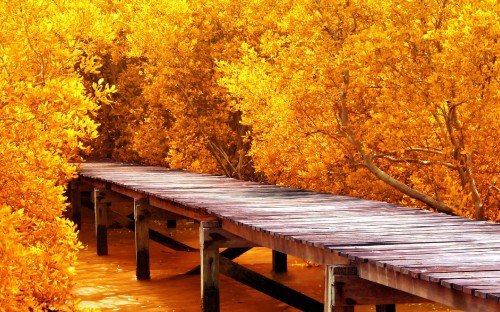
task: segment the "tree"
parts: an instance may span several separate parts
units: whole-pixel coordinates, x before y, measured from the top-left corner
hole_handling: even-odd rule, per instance
[[[439,211],[483,218],[485,203],[491,208],[485,212],[489,219],[497,219],[499,163],[494,157],[499,152],[499,145],[492,139],[499,129],[498,66],[498,13],[494,8],[494,1],[477,2],[465,1],[449,3],[445,0],[404,2],[378,1],[296,1],[288,13],[276,20],[276,30],[264,33],[257,44],[244,44],[241,49],[242,56],[238,62],[219,62],[224,75],[219,84],[227,87],[235,102],[235,109],[243,111],[242,121],[252,129],[252,148],[250,152],[256,167],[272,180],[279,183],[416,205],[421,202]],[[394,193],[388,185],[400,192]]]
[[[18,0],[0,2],[0,20],[2,27],[0,34],[0,163],[0,216],[2,221],[0,227],[0,254],[2,258],[0,269],[0,305],[2,309],[15,311],[28,310],[73,309],[71,289],[75,256],[80,246],[72,223],[61,216],[66,206],[64,194],[65,185],[74,175],[76,168],[68,163],[84,149],[84,142],[96,136],[96,126],[92,119],[100,104],[108,101],[107,96],[114,89],[101,81],[93,83],[94,95],[89,94],[79,73],[96,72],[100,66],[95,54],[101,44],[111,40],[114,35],[111,29],[106,27],[105,17],[101,15],[96,2],[84,1],[65,2],[61,1]]]

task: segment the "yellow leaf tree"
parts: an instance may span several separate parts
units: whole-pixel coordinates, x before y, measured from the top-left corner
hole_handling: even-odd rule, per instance
[[[94,1],[64,1],[16,0],[0,2],[0,91],[0,186],[0,253],[2,261],[0,268],[0,308],[10,311],[73,309],[71,290],[73,271],[72,267],[79,245],[72,223],[61,216],[66,206],[64,194],[66,182],[74,176],[75,168],[68,163],[83,150],[83,142],[95,136],[96,126],[92,120],[100,102],[107,101],[107,90],[96,85],[95,95],[88,93],[81,74],[96,71],[99,65],[94,56],[100,45],[111,40],[113,36],[111,29],[102,26],[107,22],[100,13]]]
[[[275,182],[414,205],[424,204],[440,211],[496,220],[498,216],[498,160],[499,144],[493,139],[499,130],[498,56],[500,52],[498,16],[494,1],[475,2],[469,1],[450,2],[444,1],[295,1],[287,13],[276,20],[276,30],[265,32],[257,44],[245,43],[240,50],[242,56],[239,62],[221,61],[219,65],[224,74],[219,84],[227,87],[234,100],[236,109],[243,113],[242,121],[252,129],[252,146],[250,153],[257,169]]]

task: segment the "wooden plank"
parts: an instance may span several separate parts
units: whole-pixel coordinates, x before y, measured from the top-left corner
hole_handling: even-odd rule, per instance
[[[378,305],[381,309],[385,304],[389,310],[391,305],[395,304],[428,302],[428,300],[385,286],[363,279],[358,276],[358,271],[356,266],[348,265],[333,265],[326,267],[325,272],[326,276],[325,299],[332,306]]]
[[[199,210],[191,209],[180,204],[163,199],[154,197],[149,197],[149,201],[150,205],[172,212],[176,214],[184,216],[188,218],[200,221],[214,221],[219,219],[216,216],[203,210]]]
[[[394,274],[401,274],[402,287],[406,287],[407,278],[437,286],[448,300],[453,297],[443,289],[455,291],[486,301],[497,301],[498,289],[494,288],[497,276],[500,264],[500,228],[498,224],[482,222],[399,206],[387,203],[266,185],[235,180],[220,176],[202,175],[181,171],[169,171],[159,167],[99,163],[82,165],[81,175],[83,179],[103,188],[121,189],[123,193],[135,196],[146,196],[161,209],[197,220],[222,220],[222,228],[231,233],[283,253],[287,253],[322,264],[357,262]],[[458,301],[458,306],[473,306],[477,303],[468,299],[466,303]]]
[[[224,230],[219,227],[215,227],[213,228],[208,228],[204,229],[204,241],[205,247],[218,248],[243,248],[248,247],[250,248],[255,247],[259,247],[259,245],[255,243],[251,242],[231,233]]]
[[[225,258],[229,260],[233,260],[241,255],[251,249],[252,248],[228,248],[226,249],[220,253],[219,257],[221,257],[218,259]],[[190,275],[196,275],[200,274],[200,266],[197,266],[183,274]]]
[[[383,268],[370,263],[358,264],[359,276],[373,282],[395,288],[414,295],[420,297],[462,310],[469,311],[477,311],[490,312],[498,311],[498,303],[492,300],[485,300],[473,295],[450,288],[443,287],[439,284],[413,278],[410,276],[393,271],[387,268]]]
[[[137,199],[141,198],[145,198],[148,196],[143,192],[136,191],[126,187],[114,184],[113,183],[110,187],[111,190],[118,193],[131,198]]]
[[[236,224],[231,221],[226,219],[221,220],[222,229],[265,247],[285,253],[320,264],[348,264],[349,260],[345,257],[338,256],[338,255],[320,248],[313,246],[304,245],[295,241],[287,240],[278,237],[272,236],[260,231]]]
[[[198,251],[198,249],[194,248],[183,243],[175,240],[163,234],[152,229],[149,229],[148,235],[151,240],[164,246],[176,251],[182,251],[187,252]],[[108,216],[115,221],[121,226],[135,233],[135,222],[132,215],[132,217],[126,217],[119,214],[112,209],[108,209]]]
[[[226,258],[222,257],[220,259],[220,272],[225,275],[237,281],[253,288],[261,292],[285,303],[302,311],[323,311],[323,304],[301,293],[262,275],[252,271],[238,264],[233,262]]]

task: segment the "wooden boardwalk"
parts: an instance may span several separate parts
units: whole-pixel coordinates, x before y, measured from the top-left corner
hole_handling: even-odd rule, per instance
[[[240,181],[224,177],[166,169],[159,167],[130,165],[119,163],[86,163],[81,165],[79,183],[96,187],[95,196],[97,204],[107,194],[116,193],[133,198],[136,205],[136,230],[142,226],[140,207],[152,206],[199,221],[201,226],[202,295],[203,303],[202,310],[217,310],[218,284],[218,268],[213,268],[213,261],[218,262],[218,248],[261,246],[325,265],[326,299],[325,311],[351,311],[354,304],[385,304],[411,302],[422,298],[467,311],[500,311],[500,225],[398,206],[388,203]],[[105,205],[96,205],[96,222],[99,230],[100,218],[105,218]],[[388,286],[401,292],[390,293],[389,288],[377,289],[377,285]]]

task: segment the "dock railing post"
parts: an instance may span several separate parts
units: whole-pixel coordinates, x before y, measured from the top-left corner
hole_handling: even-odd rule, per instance
[[[107,218],[110,201],[106,199],[106,195],[107,191],[102,189],[94,188],[94,199],[95,221],[96,233],[97,255],[99,256],[108,255],[107,232],[107,228],[108,224]]]
[[[151,213],[149,207],[147,198],[143,198],[139,199],[134,199],[134,209],[135,231],[136,266],[136,276],[138,280],[150,280],[150,265],[149,242],[149,228],[148,224]]]
[[[219,277],[219,249],[216,245],[212,247],[206,233],[211,229],[220,227],[220,223],[217,221],[200,221],[200,252],[201,274],[201,311],[206,312],[216,312],[220,311]]]

